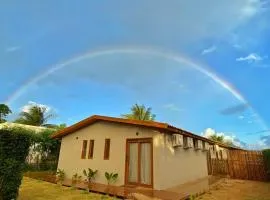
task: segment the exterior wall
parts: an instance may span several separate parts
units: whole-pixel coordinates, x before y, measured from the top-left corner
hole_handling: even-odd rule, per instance
[[[166,189],[174,187],[181,184],[197,180],[208,176],[207,165],[207,151],[197,150],[193,148],[188,149],[184,149],[181,147],[173,148],[172,146],[171,135],[165,135],[160,136],[159,142],[160,142],[158,150],[159,158],[158,163],[159,167],[159,171],[158,175],[159,175],[158,181],[156,184],[156,189]]]
[[[62,138],[60,154],[59,159],[58,168],[63,169],[65,171],[67,178],[71,179],[73,174],[77,173],[83,176],[82,171],[88,168],[95,169],[99,170],[95,182],[105,184],[107,183],[104,174],[106,171],[120,174],[118,180],[114,185],[124,185],[125,181],[125,173],[126,139],[139,138],[147,138],[151,137],[154,141],[158,141],[160,133],[153,130],[138,127],[106,122],[97,122]],[[158,177],[158,153],[157,148],[153,143],[153,155],[154,175],[153,179],[155,184],[156,177]],[[108,138],[111,140],[110,147],[110,156],[109,160],[104,160],[104,153],[105,139]],[[93,159],[88,159],[89,140],[95,140],[94,145],[94,152]],[[86,159],[81,159],[81,155],[82,147],[83,140],[88,140],[87,148],[87,152]],[[138,136],[135,134],[138,132]]]

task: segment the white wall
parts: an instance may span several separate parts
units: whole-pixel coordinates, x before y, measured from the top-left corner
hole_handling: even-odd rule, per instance
[[[157,185],[159,189],[165,189],[169,188],[174,187],[181,184],[203,178],[208,176],[207,165],[207,155],[206,151],[198,150],[193,149],[195,148],[188,149],[186,150],[181,147],[173,148],[169,135],[163,135],[160,145],[159,152],[159,159],[158,163],[159,167],[159,179]]]
[[[116,185],[124,185],[125,171],[125,164],[126,138],[141,138],[150,137],[154,138],[160,133],[158,132],[144,128],[140,128],[133,126],[122,125],[114,123],[98,122],[85,128],[79,130],[72,134],[65,136],[62,140],[58,168],[63,169],[65,171],[67,178],[71,179],[72,175],[76,173],[82,174],[83,169],[91,168],[92,169],[98,169],[98,175],[95,181],[99,183],[107,184],[104,174],[106,171],[110,172],[119,173],[119,179]],[[111,138],[110,151],[110,160],[103,160],[104,154],[104,150],[105,138]],[[87,159],[90,138],[95,140],[94,147],[94,152],[93,159]],[[81,159],[82,144],[83,140],[88,140],[87,152],[86,159]],[[155,145],[153,152],[154,161],[154,165],[157,170],[159,166],[156,166],[157,158],[157,153]],[[157,177],[156,171],[154,168],[154,183],[155,181],[155,177]],[[140,132],[137,137],[136,132]]]

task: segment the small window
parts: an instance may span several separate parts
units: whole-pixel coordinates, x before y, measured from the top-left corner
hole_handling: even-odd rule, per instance
[[[84,159],[86,158],[87,142],[87,140],[83,140],[83,144],[82,149],[81,158]]]
[[[90,140],[89,150],[88,155],[88,159],[93,159],[94,147],[94,140]]]
[[[202,141],[202,147],[204,151],[206,148],[205,141]]]
[[[188,140],[186,136],[184,136],[183,139],[183,143],[184,145],[182,146],[187,147],[188,147]]]
[[[104,154],[104,160],[109,160],[110,152],[110,139],[105,139],[105,143]]]
[[[220,158],[222,161],[223,157],[222,150],[220,150]]]

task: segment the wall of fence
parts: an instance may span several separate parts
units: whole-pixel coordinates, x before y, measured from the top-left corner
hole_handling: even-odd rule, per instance
[[[208,173],[212,175],[219,175],[230,176],[231,178],[240,179],[250,180],[265,181],[269,180],[269,175],[267,172],[265,160],[261,151],[253,151],[233,150],[229,150],[227,159],[225,159],[211,158],[210,154],[209,153],[208,160]]]

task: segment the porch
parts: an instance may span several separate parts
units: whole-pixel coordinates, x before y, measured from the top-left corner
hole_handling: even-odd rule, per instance
[[[188,199],[189,195],[188,194],[169,191],[161,190],[156,190],[149,188],[140,187],[118,186],[108,185],[97,183],[93,183],[90,187],[90,192],[91,192],[110,195],[110,196],[114,196],[119,198],[124,199],[131,197],[133,193],[134,194],[137,193],[142,194],[148,197],[160,199],[165,200],[183,200]],[[83,182],[79,182],[81,183],[76,184],[75,188],[80,189],[87,190],[87,185]],[[65,186],[71,186],[72,181],[68,179],[63,182],[64,187]]]

